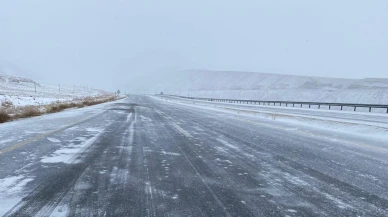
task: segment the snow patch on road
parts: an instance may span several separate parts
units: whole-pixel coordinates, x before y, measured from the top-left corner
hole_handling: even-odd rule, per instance
[[[327,193],[323,192],[321,193],[328,199],[332,201],[336,204],[337,204],[338,207],[342,209],[350,208],[354,208],[348,204],[345,203],[339,199]]]
[[[49,137],[47,139],[52,142],[55,143],[60,143],[61,141],[55,138]]]
[[[182,128],[178,125],[174,123],[172,123],[172,126],[175,128],[181,133],[185,136],[188,137],[192,137],[192,135],[188,132]]]
[[[31,181],[33,180],[32,178],[28,178],[22,175],[17,175],[19,176],[12,176],[2,179],[0,179],[0,216],[2,216],[7,212],[19,202],[23,196],[21,193],[26,185]]]
[[[94,143],[98,137],[103,131],[102,129],[94,128],[87,128],[87,131],[91,132],[92,137],[90,138],[82,137],[78,137],[72,140],[68,146],[62,148],[57,150],[53,153],[51,155],[42,157],[41,162],[44,163],[63,163],[70,164],[75,163],[74,159],[77,155],[77,154]],[[80,141],[80,143],[76,145],[75,141]]]
[[[12,194],[19,193],[25,185],[29,182],[33,180],[32,178],[26,178],[26,177],[22,175],[17,175],[19,176],[12,176],[2,179],[0,179],[0,191],[2,196]]]
[[[0,144],[3,144],[14,141],[14,139],[12,138],[10,139],[2,139],[0,142]]]
[[[218,141],[229,148],[236,150],[240,150],[240,148],[222,139],[218,138],[217,137],[217,141]]]
[[[147,121],[151,122],[153,120],[145,116],[141,115],[141,120],[143,121]]]

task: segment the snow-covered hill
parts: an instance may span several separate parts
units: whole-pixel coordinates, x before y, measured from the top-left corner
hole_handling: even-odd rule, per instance
[[[243,99],[272,100],[316,101],[331,102],[358,103],[367,103],[388,104],[388,78],[346,79],[288,75],[248,72],[218,71],[194,70],[187,70],[171,73],[163,76],[148,78],[144,80],[136,80],[131,84],[131,92],[139,92],[144,91],[154,93],[158,93],[162,91],[169,94],[188,95],[200,97],[236,98]]]
[[[90,89],[82,86],[50,84],[40,84],[29,78],[27,74],[13,66],[0,63],[0,102],[12,102],[12,104],[16,106],[33,105],[39,105],[46,104],[57,101],[68,101],[77,98],[81,98],[90,96],[105,95],[105,91]]]

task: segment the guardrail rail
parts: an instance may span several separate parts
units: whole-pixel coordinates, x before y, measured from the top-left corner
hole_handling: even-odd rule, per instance
[[[302,107],[305,105],[311,108],[311,106],[317,106],[319,110],[322,106],[328,106],[329,110],[333,107],[339,107],[342,111],[344,107],[353,107],[355,112],[357,108],[369,108],[369,112],[371,112],[373,108],[386,109],[386,113],[388,113],[388,105],[378,104],[365,104],[343,103],[337,103],[315,102],[308,102],[286,101],[273,101],[251,100],[229,99],[209,98],[191,97],[187,96],[171,95],[164,94],[162,95],[158,94],[161,96],[168,96],[187,99],[207,101],[220,102],[234,103],[247,104],[270,105],[276,106],[277,105],[281,106],[283,105],[295,107],[295,105]]]

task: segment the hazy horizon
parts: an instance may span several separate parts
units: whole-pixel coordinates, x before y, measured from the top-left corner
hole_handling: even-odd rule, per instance
[[[184,2],[176,0],[171,0],[160,2],[114,0],[110,1],[94,0],[75,1],[23,0],[18,1],[2,0],[0,11],[0,61],[11,63],[40,81],[53,83],[82,84],[105,89],[125,88],[130,84],[134,77],[161,76],[183,69],[199,69],[223,71],[240,71],[337,78],[388,78],[388,66],[386,62],[388,55],[388,12],[388,2],[383,0],[370,2],[360,1],[327,1],[313,2],[305,0],[293,1],[259,1],[249,0],[241,2],[216,0],[211,2],[205,1]]]

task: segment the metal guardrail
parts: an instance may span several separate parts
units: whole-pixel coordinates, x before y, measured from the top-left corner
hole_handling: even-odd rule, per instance
[[[386,113],[388,113],[388,105],[376,104],[364,104],[342,103],[337,103],[315,102],[308,102],[286,101],[273,101],[251,100],[229,99],[206,98],[192,97],[181,96],[175,95],[168,95],[164,94],[165,96],[169,96],[188,99],[207,101],[220,102],[234,103],[247,104],[270,105],[276,106],[277,105],[281,106],[283,105],[295,107],[295,105],[302,107],[304,106],[302,105],[308,105],[309,109],[312,106],[318,106],[318,110],[319,109],[323,106],[328,106],[329,110],[333,107],[340,107],[341,111],[345,107],[353,107],[355,112],[357,108],[369,108],[369,112],[371,112],[373,108],[386,109]]]

